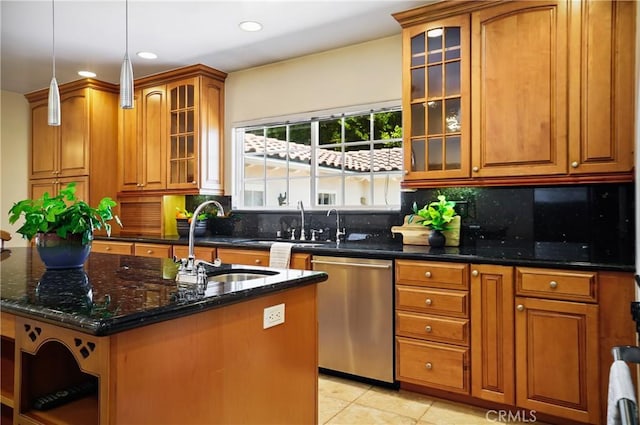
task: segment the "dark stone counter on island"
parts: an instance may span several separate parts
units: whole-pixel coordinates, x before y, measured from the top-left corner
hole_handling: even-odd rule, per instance
[[[326,273],[300,270],[280,270],[276,275],[244,281],[209,284],[204,296],[179,290],[175,280],[178,265],[171,259],[163,259],[110,254],[92,253],[82,269],[58,270],[46,270],[34,248],[13,248],[4,252],[0,267],[0,306],[3,311],[40,320],[60,326],[96,335],[107,335],[243,301],[267,294],[299,286],[321,282],[327,279]],[[260,268],[223,264],[221,268],[256,269]]]

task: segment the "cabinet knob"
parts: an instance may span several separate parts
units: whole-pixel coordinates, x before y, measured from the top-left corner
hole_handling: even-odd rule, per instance
[[[525,308],[524,305],[520,304],[516,307],[518,311],[524,311]]]
[[[147,254],[152,254],[153,252],[153,250],[149,249],[148,251],[147,249]]]
[[[425,302],[425,304],[429,306],[432,305],[432,300],[430,299],[426,299]]]
[[[557,288],[558,284],[556,281],[551,281],[549,284],[550,288],[554,289]]]
[[[432,368],[433,367],[431,362],[427,362],[425,365],[425,367],[427,370],[431,370]]]
[[[479,171],[479,167],[475,166],[472,168],[473,173],[474,172],[478,172]]]
[[[106,246],[105,249],[106,251],[110,251],[111,249],[111,247],[110,246]]]
[[[196,181],[192,181],[191,184],[195,185],[196,183]]]
[[[425,328],[425,330],[428,334],[429,333],[432,331],[432,327],[429,325],[428,324]]]
[[[579,164],[577,161],[573,161],[571,164],[571,167],[574,168],[578,168]]]
[[[471,274],[472,274],[473,277],[477,277],[479,274],[479,273],[477,270],[473,270]]]
[[[424,274],[426,278],[430,278],[432,275],[430,271],[426,271],[428,272],[424,272],[426,273]]]
[[[255,264],[260,264],[261,262],[261,260],[260,259],[256,259],[255,262]]]
[[[403,173],[404,175],[408,175],[409,173],[409,171],[405,169]]]

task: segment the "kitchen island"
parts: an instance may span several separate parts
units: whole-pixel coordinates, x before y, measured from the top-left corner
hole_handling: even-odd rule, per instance
[[[2,418],[17,423],[185,424],[190,423],[314,423],[317,419],[317,332],[316,283],[326,280],[327,275],[320,272],[270,269],[276,275],[209,285],[204,295],[181,289],[175,283],[176,266],[173,260],[93,253],[82,270],[59,272],[46,271],[34,249],[17,247],[4,257],[1,264],[2,350]],[[48,410],[35,408],[40,397],[80,385],[96,388],[83,397]],[[265,322],[265,308],[282,305],[284,323],[269,326]],[[222,265],[224,271],[246,270],[246,266]]]

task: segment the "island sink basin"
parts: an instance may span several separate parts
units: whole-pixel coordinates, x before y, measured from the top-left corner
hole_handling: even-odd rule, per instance
[[[237,270],[213,275],[208,277],[208,282],[226,283],[233,282],[246,281],[255,279],[268,277],[277,274],[276,272],[272,272],[260,270]]]

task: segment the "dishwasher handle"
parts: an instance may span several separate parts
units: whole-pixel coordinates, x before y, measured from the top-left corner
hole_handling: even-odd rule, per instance
[[[333,261],[315,260],[310,260],[314,264],[334,265],[345,266],[360,267],[364,268],[387,269],[391,269],[391,264],[387,264],[383,265],[379,264],[370,264],[350,262],[337,262]]]

